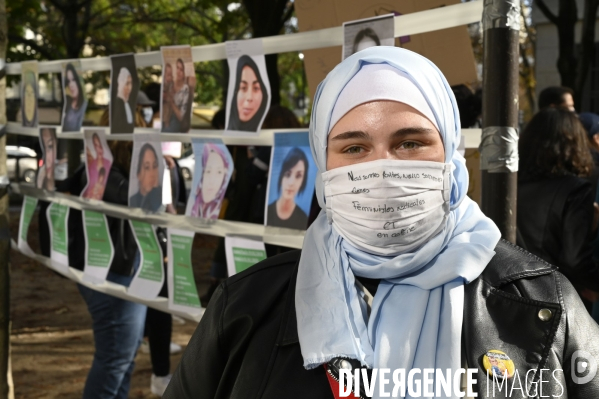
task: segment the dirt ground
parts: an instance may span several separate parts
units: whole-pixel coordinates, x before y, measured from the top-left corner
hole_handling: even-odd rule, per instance
[[[81,397],[86,377],[92,362],[94,350],[91,318],[74,282],[59,275],[16,251],[12,250],[10,254],[11,276],[11,358],[15,395],[16,399],[54,398],[73,399]],[[209,265],[217,242],[215,237],[196,235],[192,257],[196,281],[200,295],[207,290]],[[150,391],[151,363],[148,355],[141,352],[137,354],[129,398],[157,398]],[[173,322],[172,340],[185,348],[196,326],[195,322],[187,321],[183,325]],[[13,200],[10,207],[11,235],[16,241],[21,205]],[[33,249],[37,252],[37,213],[33,218],[30,229],[29,242]],[[175,370],[181,354],[171,356],[171,373]]]

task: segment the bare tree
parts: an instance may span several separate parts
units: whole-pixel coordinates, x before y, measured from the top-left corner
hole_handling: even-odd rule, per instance
[[[561,84],[574,90],[575,94],[574,99],[577,107],[581,105],[582,92],[594,54],[595,25],[599,6],[599,0],[585,0],[581,46],[577,48],[575,41],[575,29],[578,18],[577,4],[575,0],[559,0],[557,15],[551,11],[544,0],[535,0],[535,4],[550,22],[556,25],[558,33],[558,47],[559,53],[557,65],[561,80]]]

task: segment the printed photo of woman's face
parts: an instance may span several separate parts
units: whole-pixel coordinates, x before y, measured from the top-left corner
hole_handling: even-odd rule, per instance
[[[139,190],[142,195],[147,195],[153,188],[158,186],[159,182],[159,168],[158,161],[154,153],[151,149],[147,148],[144,153],[142,159],[142,164],[139,170],[138,178],[139,184]]]
[[[123,88],[123,96],[126,102],[127,100],[128,102],[130,94],[132,90],[132,79],[131,75],[129,75]]]
[[[300,160],[290,169],[285,172],[283,177],[281,181],[281,197],[287,200],[293,200],[298,193],[301,187],[305,177],[305,173],[306,167],[304,161]]]
[[[182,63],[179,59],[176,64],[176,80],[180,82],[180,81],[184,80],[185,76],[185,71],[183,61]]]
[[[104,154],[103,147],[99,138],[96,134],[92,138],[93,144],[96,154],[96,159],[102,159]]]
[[[78,98],[79,94],[78,90],[78,86],[76,82],[76,78],[71,70],[67,70],[66,75],[67,80],[66,85],[68,87],[69,91],[69,95],[73,98]]]
[[[165,83],[169,83],[173,81],[173,73],[171,64],[166,64],[165,68],[164,77]]]
[[[30,84],[26,84],[24,91],[24,108],[25,116],[28,121],[32,121],[35,116],[36,97],[34,87]]]
[[[215,199],[221,188],[224,180],[227,174],[227,169],[221,156],[216,152],[213,149],[208,156],[204,170],[203,169],[201,192],[202,198],[205,204]]]
[[[49,129],[42,129],[42,139],[44,147],[44,164],[47,170],[52,169],[54,166],[56,158],[56,143],[52,134]]]
[[[253,118],[262,103],[263,95],[260,83],[256,74],[252,68],[246,65],[242,70],[241,75],[241,79],[237,94],[237,107],[240,121],[246,122]]]

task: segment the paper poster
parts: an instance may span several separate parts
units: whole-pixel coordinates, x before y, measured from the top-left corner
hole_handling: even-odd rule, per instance
[[[394,33],[394,13],[385,15],[353,21],[343,23],[344,35],[343,55],[342,60],[357,52],[370,47],[377,46],[394,46],[395,42]]]
[[[163,259],[162,250],[158,242],[154,226],[144,222],[129,220],[140,252],[140,265],[128,289],[128,293],[146,299],[155,299],[162,288],[164,282]]]
[[[225,247],[228,272],[229,277],[245,270],[266,258],[266,253],[264,243],[258,240],[247,238],[231,236],[227,236],[225,239]]]
[[[200,313],[201,306],[195,282],[191,258],[192,247],[195,233],[176,229],[168,229],[167,234],[168,282],[169,302],[169,309],[191,313]]]
[[[37,61],[21,62],[21,111],[22,127],[38,127],[38,97],[39,93],[38,76],[38,65]]]
[[[66,180],[68,171],[67,156],[67,144],[66,140],[57,140],[56,129],[48,127],[40,127],[40,146],[42,150],[42,165],[38,170],[36,181],[36,187],[51,191],[55,191],[55,181]]]
[[[68,271],[68,229],[67,224],[69,211],[69,207],[58,203],[51,203],[47,209],[47,216],[50,232],[50,247],[51,259],[57,262],[62,266],[64,266],[64,271]]]
[[[226,133],[235,134],[242,132],[248,133],[259,132],[270,105],[270,88],[261,39],[250,39],[252,40],[232,41],[226,42],[226,54],[230,73],[229,78],[226,111]]]
[[[30,223],[34,213],[37,207],[38,200],[35,198],[27,196],[24,196],[19,224],[18,242],[18,246],[21,251],[30,254],[34,253],[33,252],[29,245],[27,240]]]
[[[187,45],[182,46],[175,46],[161,47],[162,58],[163,62],[162,79],[161,104],[160,110],[161,118],[161,131],[169,133],[188,133],[191,127],[191,116],[196,82],[195,71],[192,56],[191,47]]]
[[[105,189],[113,159],[112,155],[107,143],[105,133],[103,129],[84,129],[84,134],[85,158],[87,178],[87,184],[81,195],[84,198],[102,200],[103,194]]]
[[[165,167],[161,150],[160,139],[156,134],[140,134],[134,134],[134,141],[129,182],[129,206],[143,209],[149,212],[158,212],[162,207],[162,184]]]
[[[225,193],[230,179],[233,172],[233,160],[227,148],[221,140],[197,139],[192,139],[192,145],[194,153],[195,163],[193,178],[185,214],[189,216],[207,219],[217,219],[219,215]]]
[[[105,281],[108,272],[114,256],[114,249],[105,215],[101,213],[87,210],[83,210],[82,213],[84,227],[85,243],[85,259],[83,280],[98,283]]]
[[[110,96],[110,133],[133,133],[135,124],[135,117],[138,91],[140,86],[136,67],[135,59],[133,54],[118,55],[111,56],[111,73]]]
[[[268,181],[266,210],[265,211],[265,225],[270,226],[305,230],[307,227],[315,184],[317,169],[310,150],[308,132],[299,132],[295,133],[274,133],[274,144],[271,157]]]
[[[85,92],[82,77],[81,65],[79,61],[71,61],[63,64],[62,77],[63,88],[64,106],[62,118],[62,132],[79,132],[83,123],[88,103],[85,97]]]

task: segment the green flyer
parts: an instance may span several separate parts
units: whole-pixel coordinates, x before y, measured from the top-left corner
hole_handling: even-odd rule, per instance
[[[162,287],[164,280],[163,257],[162,251],[158,242],[154,226],[148,223],[138,221],[130,220],[131,224],[141,256],[139,268],[128,289],[129,294],[146,299],[155,299]]]
[[[87,210],[82,212],[86,247],[85,250],[85,266],[83,279],[94,282],[100,283],[105,280],[114,255],[114,250],[107,223],[105,214]]]
[[[191,313],[198,313],[201,306],[199,299],[195,282],[191,258],[191,254],[194,237],[194,232],[172,229],[168,229],[167,244],[169,296],[169,309]]]
[[[58,203],[51,203],[47,210],[47,214],[50,230],[50,241],[51,259],[57,262],[64,267],[63,271],[68,271],[68,239],[67,224],[69,211],[69,207]]]
[[[261,241],[249,238],[227,236],[225,239],[225,244],[228,274],[231,276],[244,270],[265,259],[266,259],[266,253],[264,243]]]
[[[19,223],[18,246],[21,251],[29,253],[33,253],[27,241],[28,232],[32,217],[36,209],[38,201],[36,198],[25,196],[23,201],[20,220]]]

